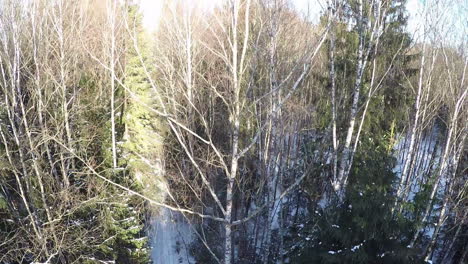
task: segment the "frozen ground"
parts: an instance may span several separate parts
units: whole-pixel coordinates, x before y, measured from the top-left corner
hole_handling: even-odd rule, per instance
[[[153,218],[152,221],[153,232],[151,241],[152,245],[152,249],[151,256],[154,264],[193,264],[195,262],[189,253],[189,247],[193,237],[191,227],[180,213],[176,213],[164,208],[159,215]]]

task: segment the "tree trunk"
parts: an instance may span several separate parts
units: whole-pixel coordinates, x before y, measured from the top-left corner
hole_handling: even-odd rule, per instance
[[[348,169],[351,153],[351,148],[350,148],[354,132],[354,127],[355,125],[358,108],[362,78],[365,66],[364,51],[364,36],[363,9],[363,5],[362,0],[359,0],[359,44],[357,62],[355,84],[354,84],[352,105],[350,111],[350,116],[345,142],[340,161],[340,164],[337,181],[333,183],[334,190],[338,193],[340,200],[343,198],[345,185],[346,185],[347,177],[346,173]]]
[[[331,24],[330,45],[330,49],[329,53],[330,59],[330,70],[329,70],[331,86],[331,94],[332,126],[332,131],[333,153],[333,169],[332,167],[333,182],[337,182],[338,158],[338,150],[337,131],[336,94],[336,87],[335,64],[335,41],[336,35],[334,27],[335,25],[335,16],[337,7],[331,4],[330,9],[332,13],[330,17],[332,20]]]
[[[423,225],[426,223],[430,215],[433,204],[441,179],[447,171],[450,155],[451,150],[453,146],[452,143],[452,138],[456,136],[456,131],[458,115],[461,107],[464,103],[468,90],[465,90],[462,94],[457,101],[449,127],[447,134],[447,139],[443,156],[442,161],[431,192],[422,220]],[[417,230],[409,246],[413,247],[419,236],[421,230]],[[460,144],[463,144],[466,137],[466,132],[461,140]],[[461,146],[457,149],[463,149]],[[466,124],[465,127],[466,130]],[[457,166],[457,164],[454,165]]]

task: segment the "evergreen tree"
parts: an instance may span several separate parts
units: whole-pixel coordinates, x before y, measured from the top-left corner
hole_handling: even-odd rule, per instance
[[[133,35],[124,40],[124,45],[127,49],[125,54],[124,87],[119,86],[116,92],[116,97],[120,106],[120,121],[116,128],[119,147],[118,168],[110,173],[109,177],[115,182],[145,195],[155,200],[160,200],[163,192],[162,179],[162,164],[160,160],[162,153],[162,145],[161,128],[158,124],[158,117],[149,109],[155,106],[155,95],[149,82],[146,73],[151,55],[149,43],[141,24],[141,18],[136,5],[128,7],[128,20],[135,24],[129,27],[138,30],[136,34],[139,50],[134,49]],[[105,225],[109,238],[102,247],[104,254],[110,254],[119,263],[148,263],[150,259],[149,240],[147,236],[148,228],[145,224],[146,213],[152,208],[139,197],[125,195],[121,198],[117,198],[115,203],[105,209],[103,216],[105,220]],[[106,162],[111,168],[111,152],[107,151]],[[111,142],[107,141],[102,147],[107,150],[111,149]]]
[[[123,159],[122,161],[134,179],[142,188],[143,193],[148,197],[158,200],[164,199],[160,195],[164,193],[163,165],[162,161],[163,155],[163,143],[165,130],[160,119],[153,109],[158,109],[157,102],[157,95],[149,80],[148,75],[154,74],[152,67],[152,59],[151,47],[149,39],[142,27],[141,22],[141,17],[136,6],[129,6],[129,20],[136,24],[129,27],[136,29],[136,34],[138,49],[136,51],[134,40],[130,38],[126,41],[127,51],[125,69],[125,89],[121,87],[121,95],[124,101],[123,117],[122,146]]]
[[[299,240],[302,247],[296,251],[295,263],[418,263],[417,251],[406,247],[411,237],[413,225],[404,218],[395,218],[392,211],[394,199],[393,183],[395,179],[395,175],[392,170],[394,165],[394,159],[388,155],[384,145],[377,146],[372,140],[366,142],[366,151],[358,153],[350,176],[351,180],[346,192],[346,198],[343,203],[333,203],[324,208],[310,208],[314,214],[310,225],[300,232]]]
[[[393,156],[394,137],[403,124],[405,109],[410,108],[410,102],[406,78],[416,72],[409,65],[413,58],[405,54],[411,43],[411,39],[404,29],[406,25],[405,1],[393,1],[387,11],[383,33],[379,40],[379,46],[370,48],[367,67],[364,73],[362,93],[363,101],[369,100],[366,117],[350,174],[350,181],[345,194],[345,199],[341,202],[333,200],[323,208],[312,206],[309,211],[314,212],[310,222],[299,231],[300,236],[292,240],[299,241],[294,256],[297,263],[413,263],[418,260],[417,251],[406,247],[415,228],[407,219],[393,212],[395,185],[398,179],[392,169],[396,166]],[[358,44],[356,28],[349,30],[348,23],[354,9],[355,1],[347,1],[343,9],[343,19],[339,20],[335,28],[336,32],[335,58],[336,84],[343,101],[352,89],[351,84],[355,74],[353,66],[356,62],[355,52]],[[341,115],[342,119],[337,120],[338,128],[342,127],[345,115]],[[338,103],[343,109],[347,109],[346,100]],[[327,171],[328,164],[322,168]],[[360,107],[364,109],[365,105],[363,102]],[[366,19],[373,19],[371,15]],[[370,92],[371,88],[376,92]],[[370,94],[373,98],[367,98]]]

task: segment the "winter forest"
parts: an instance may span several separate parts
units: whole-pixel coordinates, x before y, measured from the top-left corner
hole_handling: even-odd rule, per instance
[[[149,0],[160,3],[152,9],[134,0],[0,0],[0,264],[55,264],[70,263],[97,264],[191,264],[438,263],[468,263],[468,72],[468,1],[462,0],[307,0],[304,8],[297,8],[297,0]],[[155,28],[144,26],[147,20],[157,21]]]

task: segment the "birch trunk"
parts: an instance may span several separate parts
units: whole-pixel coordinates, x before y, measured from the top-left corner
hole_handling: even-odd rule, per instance
[[[45,237],[40,227],[41,223],[34,211],[34,206],[29,204],[28,199],[28,194],[31,190],[28,183],[31,179],[27,169],[28,158],[25,149],[32,146],[30,144],[22,142],[21,138],[26,134],[28,139],[30,135],[29,130],[22,125],[27,125],[24,105],[20,85],[20,70],[22,66],[22,58],[18,28],[14,14],[7,13],[14,10],[5,10],[11,21],[13,30],[10,35],[3,35],[0,39],[2,45],[3,51],[0,55],[0,66],[2,81],[0,87],[3,91],[5,101],[4,105],[8,118],[9,124],[17,150],[16,151],[19,155],[19,161],[22,172],[22,175],[26,188],[25,190],[19,174],[14,167],[18,166],[18,161],[14,161],[8,146],[8,140],[2,128],[0,130],[8,161],[13,169],[13,173],[20,192],[20,196],[25,206],[30,221],[37,240],[47,256],[49,255]],[[46,206],[42,178],[40,178],[40,195],[43,206]],[[33,154],[32,156],[34,164],[37,165]],[[30,152],[35,151],[31,147]],[[46,216],[50,217],[49,211]],[[47,212],[50,209],[46,207]]]
[[[448,263],[447,261],[450,257],[452,254],[452,250],[454,245],[456,241],[459,236],[462,229],[463,225],[462,223],[464,222],[468,215],[468,210],[466,210],[463,217],[462,216],[461,222],[457,228],[457,229],[445,253],[441,262],[442,263]]]
[[[110,97],[111,115],[111,137],[112,161],[112,165],[115,172],[117,165],[117,160],[116,137],[115,112],[115,78],[116,80],[115,66],[116,38],[115,34],[116,26],[116,16],[117,4],[116,0],[110,0],[108,8],[108,21],[110,29],[110,42],[109,59],[110,79],[111,86],[110,90],[111,99]]]
[[[449,127],[447,134],[447,139],[445,145],[444,153],[442,157],[441,163],[433,186],[431,192],[427,206],[426,206],[422,220],[423,225],[426,223],[430,215],[433,204],[441,179],[446,173],[449,161],[451,150],[453,146],[452,143],[452,139],[455,135],[457,126],[458,117],[460,110],[464,103],[468,90],[465,90],[462,94],[457,101]],[[413,247],[418,238],[420,234],[421,230],[417,230],[409,246]],[[462,143],[464,142],[465,134]]]
[[[415,146],[419,120],[420,114],[420,107],[423,94],[424,67],[425,63],[426,54],[426,42],[424,37],[423,41],[422,54],[421,61],[419,69],[419,73],[418,88],[416,96],[416,100],[414,108],[415,113],[414,120],[412,124],[411,129],[409,136],[410,140],[409,144],[407,157],[404,161],[403,169],[400,176],[400,180],[397,191],[397,196],[396,203],[398,203],[398,200],[401,199],[405,189],[408,177],[410,166],[413,161],[414,157],[414,150]]]
[[[356,119],[358,111],[358,107],[362,80],[369,56],[372,49],[372,44],[374,44],[374,50],[378,48],[380,37],[384,29],[383,25],[385,20],[387,9],[382,7],[382,2],[376,2],[375,19],[374,24],[369,20],[364,26],[363,1],[359,0],[358,32],[359,43],[355,82],[354,84],[352,105],[350,111],[350,116],[344,147],[341,156],[339,170],[337,180],[333,183],[333,187],[340,200],[343,198],[345,187],[346,189],[349,174],[352,164],[357,145],[357,141],[359,140],[359,135],[356,134],[354,147],[350,148],[353,141]],[[366,32],[370,29],[370,34],[369,43],[366,48],[364,45]],[[374,3],[372,3],[369,12],[371,12]],[[363,113],[363,118],[365,118],[366,113]],[[364,120],[361,120],[361,127]],[[360,130],[359,128],[358,134],[360,134]]]
[[[336,11],[337,7],[335,1],[330,1],[329,4],[331,12],[330,19],[331,19],[330,48],[329,54],[330,58],[330,70],[329,70],[331,86],[331,98],[332,104],[331,102],[332,118],[332,131],[333,153],[333,169],[332,173],[333,177],[333,182],[337,182],[338,158],[338,153],[337,130],[336,95],[336,87],[335,64],[335,41],[336,35],[334,27],[335,25],[335,19]]]
[[[374,89],[374,84],[376,76],[377,63],[376,58],[377,60],[377,51],[378,51],[380,35],[377,37],[373,55],[373,57],[371,79],[365,105],[355,139],[353,148],[351,154],[349,165],[346,171],[346,175],[349,175],[351,169],[351,165],[353,162],[355,153],[356,153],[359,142],[361,132],[365,121],[368,108],[369,105],[375,88],[376,90],[380,84],[380,82]],[[381,26],[379,26],[379,32],[376,33],[379,34],[380,30],[382,30]],[[380,5],[379,8],[378,12],[380,12]],[[392,66],[389,66],[389,70],[390,68]],[[385,78],[385,76],[381,79]]]
[[[465,141],[466,137],[466,133],[465,133],[459,143],[452,156],[452,164],[450,164],[449,169],[451,170],[449,176],[447,180],[448,184],[447,190],[445,194],[442,207],[434,233],[432,235],[431,240],[427,249],[426,248],[425,261],[431,260],[433,251],[436,245],[438,236],[443,225],[447,217],[448,209],[450,200],[453,193],[453,189],[452,188],[454,184],[456,174],[459,163],[460,158],[463,152],[463,148]],[[465,128],[467,127],[465,124]]]
[[[39,241],[43,241],[43,237],[41,233],[41,231],[38,227],[36,223],[36,220],[33,214],[27,198],[26,193],[24,190],[19,174],[14,170],[13,169],[13,173],[20,192],[20,196],[28,214],[28,217],[31,223],[34,233],[36,237]],[[2,128],[0,126],[0,131],[5,149],[5,151],[8,161],[11,165],[15,164],[12,159],[9,149],[8,145],[7,140],[4,133]],[[43,242],[43,247],[45,247],[45,242]],[[47,249],[45,248],[45,249],[47,253]]]
[[[363,1],[359,0],[359,33],[359,44],[357,62],[356,75],[353,93],[354,94],[350,111],[350,117],[343,150],[341,156],[339,169],[337,181],[333,185],[334,190],[339,194],[340,200],[344,194],[344,190],[346,182],[347,175],[345,175],[348,169],[351,153],[351,148],[350,148],[353,136],[357,113],[362,79],[363,74],[365,66],[364,55],[364,38],[363,7]]]
[[[274,1],[273,6],[267,8],[271,8],[269,20],[270,21],[269,30],[269,65],[269,76],[270,92],[272,93],[270,96],[270,111],[272,116],[269,122],[270,126],[267,147],[264,153],[268,153],[265,157],[266,168],[267,194],[267,203],[275,200],[276,189],[277,185],[277,178],[279,167],[279,130],[277,126],[280,114],[278,107],[280,99],[276,67],[277,63],[276,59],[277,47],[278,22],[279,10],[278,2]],[[263,259],[263,263],[267,264],[269,260],[272,235],[272,222],[275,216],[275,203],[271,203],[267,208],[267,221],[265,231],[265,238]]]
[[[238,165],[239,132],[240,128],[240,88],[238,66],[238,34],[237,29],[238,25],[239,5],[239,1],[237,0],[231,1],[232,21],[231,27],[232,31],[232,59],[231,64],[232,84],[234,96],[233,99],[233,107],[231,116],[232,132],[231,163],[230,168],[230,172],[228,176],[228,182],[226,192],[225,234],[225,241],[224,264],[231,264],[233,261],[232,250],[233,252],[232,243],[232,224],[233,198],[234,182],[237,175]]]

